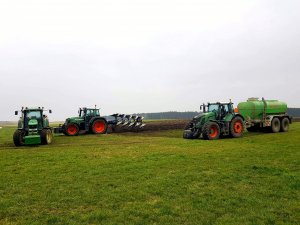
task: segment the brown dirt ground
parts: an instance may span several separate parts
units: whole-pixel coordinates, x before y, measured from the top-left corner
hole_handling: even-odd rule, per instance
[[[146,126],[144,127],[140,130],[132,130],[124,128],[121,128],[117,127],[113,132],[109,126],[108,130],[108,133],[118,133],[131,131],[135,132],[148,131],[155,131],[166,130],[177,129],[181,129],[183,130],[186,125],[190,120],[164,120],[160,121],[155,121],[145,122]]]

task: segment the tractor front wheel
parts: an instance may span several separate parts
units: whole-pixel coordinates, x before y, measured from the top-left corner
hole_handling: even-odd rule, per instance
[[[193,131],[189,129],[190,130],[184,130],[183,134],[183,138],[186,139],[198,139],[200,135],[201,134],[197,131],[199,130]]]
[[[79,128],[77,124],[73,123],[70,123],[66,125],[65,128],[65,134],[68,136],[74,136],[78,135],[79,131]]]
[[[17,130],[14,132],[13,139],[15,146],[18,146],[16,147],[24,145],[24,142],[25,132],[20,130]]]
[[[41,140],[42,144],[47,145],[45,144],[50,144],[52,142],[53,136],[52,131],[49,129],[43,129],[41,132]]]
[[[93,122],[91,127],[92,133],[97,134],[102,134],[106,133],[107,129],[108,125],[107,127],[107,122],[103,119],[97,119],[94,121]]]
[[[231,121],[230,126],[230,136],[235,138],[240,137],[241,137],[244,131],[244,123],[242,118],[238,116],[236,117]]]
[[[219,138],[220,136],[220,129],[219,125],[215,122],[208,122],[204,125],[203,130],[203,138],[206,140],[214,140]]]

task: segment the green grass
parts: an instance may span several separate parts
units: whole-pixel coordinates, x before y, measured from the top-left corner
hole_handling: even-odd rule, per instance
[[[181,139],[182,131],[178,130],[159,132],[128,133],[104,135],[87,135],[75,137],[56,136],[52,145],[45,146],[14,148],[12,141],[13,127],[0,129],[0,224],[149,224],[254,224],[300,224],[300,123],[291,124],[290,132],[273,134],[261,133],[246,133],[244,137],[239,139],[228,138],[215,141],[193,140]]]

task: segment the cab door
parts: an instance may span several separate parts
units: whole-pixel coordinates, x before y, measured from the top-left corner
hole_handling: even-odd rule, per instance
[[[94,116],[94,114],[93,110],[90,109],[86,109],[85,112],[85,119],[84,117],[85,125],[85,130],[89,130],[89,125],[91,120]]]

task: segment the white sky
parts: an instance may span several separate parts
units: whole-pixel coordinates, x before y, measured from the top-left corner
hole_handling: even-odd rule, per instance
[[[300,63],[300,1],[296,0],[227,0],[202,0],[195,1],[157,0],[79,1],[71,0],[31,1],[0,0],[0,120],[17,120],[13,112],[23,106],[44,106],[53,110],[50,120],[63,120],[67,117],[76,115],[78,107],[98,105],[102,110],[102,114],[171,111],[197,111],[201,102],[214,101],[226,101],[230,98],[236,103],[243,101],[250,97],[264,97],[268,99],[279,99],[287,102],[290,107],[299,107],[300,87]]]

